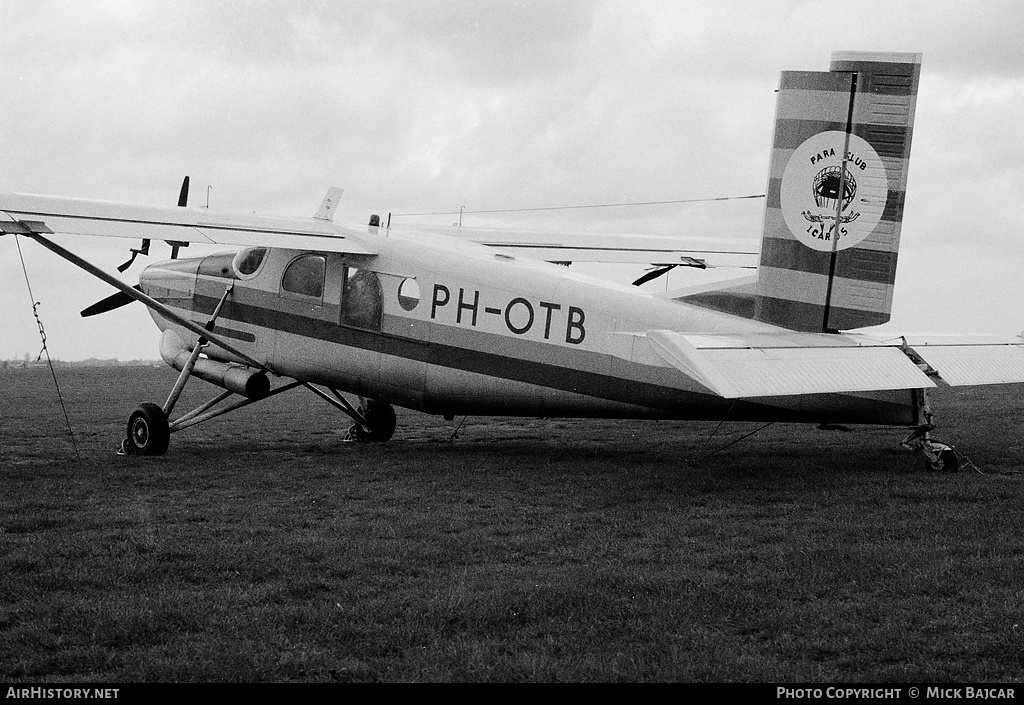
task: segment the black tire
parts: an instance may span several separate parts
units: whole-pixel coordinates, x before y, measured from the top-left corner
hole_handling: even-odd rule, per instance
[[[169,435],[168,420],[161,407],[154,403],[143,403],[130,416],[128,421],[125,448],[126,452],[131,455],[157,456],[165,454],[169,443]]]
[[[926,458],[925,465],[926,469],[931,472],[950,473],[959,471],[959,459],[955,451],[950,448],[946,448],[940,451],[935,461],[927,460]]]
[[[358,411],[368,423],[369,429],[358,424],[354,424],[350,430],[350,438],[358,441],[383,443],[391,439],[397,427],[397,419],[393,407],[388,403],[376,400],[361,399]]]
[[[953,449],[945,449],[940,454],[939,459],[940,467],[938,468],[940,472],[946,472],[950,473],[959,471],[959,458]]]

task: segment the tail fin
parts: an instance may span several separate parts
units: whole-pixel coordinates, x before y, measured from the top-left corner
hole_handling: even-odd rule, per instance
[[[802,331],[830,331],[882,324],[890,318],[921,59],[921,54],[897,53],[835,52],[828,72],[783,72],[780,79],[754,314],[758,320]]]

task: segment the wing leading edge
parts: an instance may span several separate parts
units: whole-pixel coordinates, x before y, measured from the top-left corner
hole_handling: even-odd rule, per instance
[[[557,231],[510,230],[494,228],[420,228],[409,228],[427,234],[433,233],[451,236],[546,261],[563,262],[635,263],[677,264],[684,263],[687,258],[704,261],[709,267],[756,268],[757,243],[743,240],[702,237],[689,237],[681,238],[643,234],[580,233]]]
[[[365,232],[337,225],[324,217],[296,218],[219,213],[206,210],[172,207],[161,207],[58,197],[17,194],[1,194],[0,211],[15,221],[43,222],[51,232],[65,234],[190,242],[220,245],[277,247],[291,249],[360,254],[376,254],[376,250],[367,239]],[[321,215],[334,212],[321,207]]]

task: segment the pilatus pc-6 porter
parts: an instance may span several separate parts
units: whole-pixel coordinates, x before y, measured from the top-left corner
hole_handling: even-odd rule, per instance
[[[222,214],[205,209],[145,206],[31,195],[0,195],[0,233],[26,236],[120,290],[84,315],[136,300],[146,304],[162,334],[160,356],[180,374],[165,403],[144,403],[130,414],[124,448],[129,454],[165,454],[171,434],[244,405],[301,386],[317,393],[352,417],[351,438],[387,442],[396,428],[395,405],[442,416],[490,415],[783,421],[822,424],[880,424],[909,427],[908,440],[937,466],[957,465],[956,453],[932,440],[928,390],[938,384],[963,385],[1024,382],[1024,340],[951,336],[903,336],[855,331],[890,320],[920,68],[920,54],[838,52],[828,71],[781,73],[757,275],[662,293],[592,278],[552,262],[608,258],[609,248],[509,231],[456,231],[458,236],[388,227],[372,217],[369,226],[345,227],[332,222],[342,191],[331,188],[314,217],[291,218]],[[136,286],[127,285],[50,240],[52,233],[143,239],[143,254],[153,239],[171,244],[172,259],[146,266]],[[635,263],[695,263],[684,242],[668,252],[651,238],[624,238],[614,250]],[[172,418],[182,387],[194,375],[224,390],[204,405]],[[178,248],[189,243],[241,246],[240,251],[197,258],[177,258]]]

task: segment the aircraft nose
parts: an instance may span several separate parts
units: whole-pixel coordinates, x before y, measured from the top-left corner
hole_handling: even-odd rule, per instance
[[[191,299],[194,294],[196,278],[200,260],[170,260],[153,264],[143,270],[138,283],[134,288],[159,301],[166,302],[173,300]],[[120,308],[136,300],[126,291],[119,291],[83,309],[80,314],[83,317],[88,317]]]
[[[194,296],[197,273],[201,259],[195,258],[169,260],[155,263],[146,267],[140,275],[139,284],[143,292],[156,299],[162,301],[170,299],[190,299]]]

